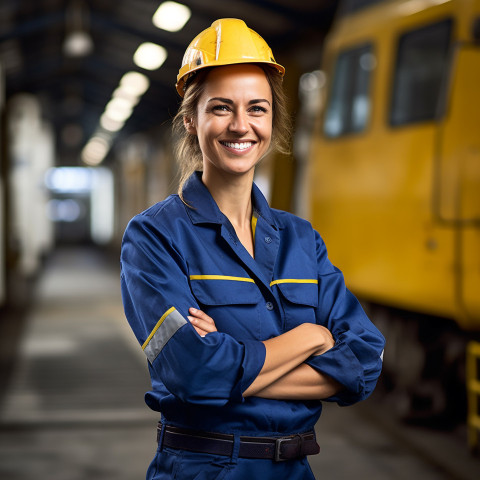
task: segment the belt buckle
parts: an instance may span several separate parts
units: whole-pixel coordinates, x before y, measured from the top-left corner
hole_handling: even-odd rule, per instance
[[[291,438],[277,438],[275,442],[275,451],[274,458],[275,462],[280,462],[288,460],[288,458],[282,458],[281,455],[281,447],[283,443],[291,441]]]

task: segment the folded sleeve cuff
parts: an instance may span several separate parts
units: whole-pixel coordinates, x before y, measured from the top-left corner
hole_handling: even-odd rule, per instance
[[[243,393],[253,382],[257,377],[264,365],[266,354],[266,350],[265,346],[262,342],[253,340],[244,340],[239,342],[244,345],[245,352],[242,366],[243,368],[243,375],[241,380],[237,385],[233,393],[232,397],[241,401],[243,401]]]
[[[321,355],[311,357],[305,362],[310,366],[316,370],[329,376],[343,385],[346,389],[325,400],[337,402],[341,405],[348,405],[357,402],[363,398],[364,384],[364,372],[362,367],[358,360],[348,345],[343,341],[337,341],[335,346]]]

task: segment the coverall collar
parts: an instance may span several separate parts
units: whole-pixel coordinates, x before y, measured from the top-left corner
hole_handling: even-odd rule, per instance
[[[204,223],[217,224],[224,224],[225,217],[218,207],[215,201],[206,187],[201,180],[202,172],[196,171],[187,181],[183,190],[183,197],[190,207],[186,209],[193,224],[200,224]],[[254,182],[252,190],[252,200],[254,210],[270,225],[277,231],[278,228],[272,215],[267,201]]]

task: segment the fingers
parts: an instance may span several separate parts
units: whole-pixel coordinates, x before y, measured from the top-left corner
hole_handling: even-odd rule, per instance
[[[198,329],[200,328],[194,326],[194,328],[198,335],[201,335],[199,336],[203,337],[208,333],[201,329]]]
[[[190,321],[199,335],[203,336],[209,333],[217,331],[217,329],[213,319],[202,311],[194,308],[189,309],[190,316],[188,316],[189,321]]]

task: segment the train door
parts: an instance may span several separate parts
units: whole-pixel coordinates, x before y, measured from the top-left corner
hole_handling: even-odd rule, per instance
[[[456,238],[455,247],[456,297],[464,317],[458,320],[467,328],[480,318],[480,140],[480,93],[478,87],[480,83],[480,47],[474,44],[460,43],[455,46],[452,59],[452,72],[446,93],[445,114],[438,130],[438,149],[436,175],[435,202],[436,212],[440,222],[454,229]]]

